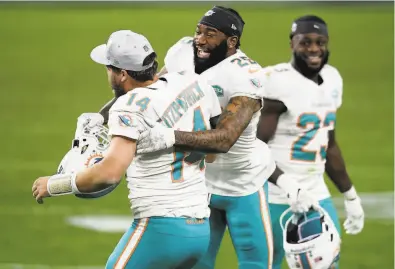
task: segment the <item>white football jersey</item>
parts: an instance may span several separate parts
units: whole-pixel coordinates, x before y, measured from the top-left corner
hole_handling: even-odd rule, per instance
[[[127,171],[127,179],[132,210],[135,218],[139,218],[155,216],[174,217],[192,217],[199,218],[208,217],[210,212],[207,201],[208,193],[205,185],[204,164],[204,155],[195,153],[177,151],[173,148],[157,152],[137,155]],[[144,129],[136,119],[132,112],[141,112],[144,116],[161,123],[168,127],[183,131],[194,131],[210,129],[210,118],[216,117],[221,113],[220,106],[213,88],[204,82],[200,77],[193,73],[182,75],[178,73],[170,73],[163,76],[155,83],[145,88],[137,88],[120,97],[110,110],[109,123],[109,134],[123,136],[138,140],[139,136],[138,128]]]
[[[325,171],[326,151],[328,140],[328,132],[334,129],[337,109],[342,105],[342,79],[337,69],[329,65],[325,65],[320,74],[324,81],[321,86],[306,78],[293,68],[290,63],[283,63],[275,66],[268,67],[262,70],[266,73],[267,78],[265,86],[265,98],[283,101],[288,110],[281,114],[275,134],[268,144],[279,168],[295,177],[300,183],[314,194],[318,200],[328,198],[330,195],[323,177]],[[286,203],[285,193],[274,184],[269,184],[269,201],[273,203]]]
[[[209,192],[213,194],[228,196],[243,196],[256,192],[273,172],[275,168],[275,163],[272,157],[268,146],[256,138],[257,126],[260,115],[260,110],[253,115],[252,120],[232,148],[225,154],[218,154],[214,163],[207,164],[206,175],[206,182]],[[214,87],[222,108],[226,107],[232,97],[244,96],[256,99],[262,99],[264,92],[264,87],[263,87],[265,76],[262,75],[260,65],[245,55],[242,51],[238,50],[237,53],[227,58],[213,67],[203,72],[200,76],[206,79],[210,85]],[[166,68],[169,72],[189,70],[194,72],[192,37],[184,37],[172,47],[169,50],[165,58],[165,64]]]

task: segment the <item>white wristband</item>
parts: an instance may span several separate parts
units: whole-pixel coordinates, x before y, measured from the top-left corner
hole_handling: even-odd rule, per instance
[[[77,193],[80,193],[77,188],[75,182],[76,176],[75,172],[71,174],[57,174],[50,177],[47,184],[47,190],[50,196],[58,196]]]
[[[353,185],[350,189],[350,190],[347,191],[343,193],[344,196],[346,200],[353,200],[357,198],[358,196],[355,188],[354,187]]]
[[[76,184],[77,173],[73,173],[72,176],[71,182],[72,188],[73,193],[76,194],[81,194],[81,193],[78,189],[77,185]]]
[[[166,148],[170,148],[174,146],[175,142],[175,132],[174,130],[169,128],[165,134],[165,138]]]

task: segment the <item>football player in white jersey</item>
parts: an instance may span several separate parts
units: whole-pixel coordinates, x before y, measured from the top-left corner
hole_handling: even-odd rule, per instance
[[[101,161],[89,168],[74,174],[65,174],[39,178],[35,182],[32,189],[34,197],[41,202],[44,197],[83,192],[89,193],[120,181],[125,172],[129,190],[129,197],[134,217],[134,222],[121,239],[108,260],[105,268],[177,269],[192,268],[208,249],[210,229],[208,219],[210,212],[207,199],[208,193],[205,185],[204,166],[204,155],[170,148],[156,153],[135,155],[136,144],[143,129],[141,117],[148,118],[169,127],[185,131],[194,131],[210,129],[210,120],[221,113],[220,105],[213,88],[206,83],[197,75],[193,73],[186,74],[170,73],[157,79],[155,75],[157,68],[156,55],[147,39],[143,36],[128,30],[122,30],[113,33],[106,44],[96,47],[90,55],[93,60],[106,66],[109,82],[114,90],[120,96],[110,110],[109,117],[109,133],[112,137],[109,148]]]
[[[342,78],[337,69],[327,63],[329,58],[327,25],[321,18],[309,15],[301,17],[294,21],[290,37],[293,56],[290,63],[283,63],[263,69],[267,76],[264,104],[258,129],[258,136],[262,141],[267,142],[280,169],[290,174],[319,201],[321,207],[328,212],[340,233],[339,220],[328,189],[324,181],[325,172],[344,196],[347,218],[344,224],[345,231],[349,234],[358,234],[364,227],[364,212],[361,205],[361,201],[347,173],[345,164],[338,144],[335,138],[335,131],[336,113],[342,103],[342,97],[343,85]],[[274,264],[273,268],[279,269],[284,256],[282,241],[282,233],[279,221],[281,214],[288,209],[286,194],[274,184],[269,184],[269,198],[275,244]],[[318,225],[306,227],[304,237],[319,233],[320,225],[317,221]],[[315,268],[312,260],[309,266],[307,256],[301,268]]]
[[[261,66],[239,50],[241,34],[245,23],[238,13],[232,9],[217,6],[205,13],[198,24],[194,38],[183,38],[169,50],[164,61],[168,72],[191,70],[208,80],[215,89],[223,110],[215,130],[199,132],[185,132],[166,129],[161,126],[153,126],[147,140],[142,139],[137,146],[138,150],[144,152],[176,146],[186,149],[207,152],[220,152],[215,162],[206,166],[206,182],[210,196],[211,214],[210,218],[211,234],[210,246],[206,256],[193,268],[214,268],[216,258],[226,227],[228,227],[238,258],[239,268],[271,268],[273,249],[272,232],[267,200],[267,178],[282,186],[289,195],[292,205],[307,210],[312,204],[307,195],[296,186],[288,184],[291,180],[277,170],[267,145],[255,138],[262,104],[264,76],[260,75]],[[155,140],[156,132],[161,135]],[[264,174],[263,178],[258,175]]]

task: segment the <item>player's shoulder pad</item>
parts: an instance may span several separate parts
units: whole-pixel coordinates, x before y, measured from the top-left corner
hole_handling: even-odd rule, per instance
[[[337,108],[340,108],[342,104],[343,88],[343,80],[338,69],[330,65],[326,64],[322,70],[321,73],[323,76],[324,80],[326,80],[330,82],[332,89],[332,97],[336,102],[336,103]]]
[[[146,105],[150,102],[153,97],[155,91],[148,88],[136,88],[119,97],[115,103],[114,103],[109,112],[119,111],[134,112],[139,111],[141,110],[141,106],[145,104]]]
[[[231,85],[236,85],[239,81],[250,80],[255,78],[259,78],[258,74],[262,68],[260,64],[249,57],[241,51],[239,49],[238,53],[231,56],[226,59],[226,64],[220,66],[220,69],[215,69],[222,74]]]
[[[182,38],[176,43],[184,44],[188,44],[188,45],[193,43],[193,37],[187,36]]]
[[[331,80],[333,80],[337,81],[342,84],[342,80],[343,80],[341,75],[337,68],[328,64],[326,64],[323,70],[323,71],[327,73]]]
[[[164,60],[164,64],[168,72],[178,71],[190,68],[189,64],[192,64],[193,56],[193,47],[192,49],[193,38],[188,36],[182,38],[176,43],[171,47],[168,50],[165,56]]]
[[[168,59],[176,55],[177,55],[177,53],[186,47],[191,46],[192,46],[193,41],[193,37],[187,36],[182,38],[169,48],[166,54],[165,59],[165,64],[167,60]]]
[[[168,72],[160,77],[169,81],[172,80],[186,80],[196,78],[200,76],[190,70],[184,70],[182,71],[178,71]]]
[[[282,101],[283,103],[287,99],[289,86],[287,84],[290,79],[286,77],[292,74],[292,69],[289,63],[282,63],[271,66],[267,66],[263,68],[261,73],[263,77],[264,83],[264,98]]]
[[[292,69],[289,63],[281,63],[279,64],[274,65],[270,66],[267,66],[263,68],[262,69],[266,76],[271,80],[280,79],[289,74],[291,74]]]
[[[258,99],[262,99],[263,84],[262,77],[260,74],[262,68],[259,63],[250,58],[242,52],[238,51],[239,52],[229,57],[222,63],[218,65],[207,71],[214,70],[213,72],[217,72],[221,74],[218,79],[221,84],[226,88],[228,98],[231,98],[239,96],[243,96]]]

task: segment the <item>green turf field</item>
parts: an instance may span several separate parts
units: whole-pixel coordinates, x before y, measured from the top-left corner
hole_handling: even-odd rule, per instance
[[[59,162],[69,147],[78,115],[83,112],[95,112],[112,96],[103,67],[92,62],[89,57],[90,50],[100,43],[104,43],[111,32],[120,29],[131,29],[146,35],[156,49],[162,63],[166,50],[181,37],[193,34],[196,23],[211,4],[197,6],[174,4],[170,6],[135,6],[130,4],[121,6],[89,5],[40,6],[32,4],[13,6],[0,4],[0,88],[1,138],[0,176],[2,184],[0,191],[0,268],[34,268],[30,266],[17,267],[5,264],[42,264],[37,269],[64,266],[103,266],[122,233],[104,233],[71,226],[66,221],[67,217],[78,215],[128,215],[129,211],[126,187],[122,186],[109,196],[96,201],[84,201],[71,197],[48,199],[44,205],[37,205],[31,195],[31,184],[39,176],[54,174]],[[242,44],[242,49],[263,66],[289,60],[290,53],[288,36],[293,18],[308,13],[323,16],[329,25],[331,57],[330,62],[340,70],[344,79],[344,105],[338,114],[337,136],[348,164],[348,169],[360,192],[380,193],[393,191],[393,102],[394,60],[393,6],[389,4],[380,6],[368,5],[309,6],[305,5],[250,5],[238,8],[246,23]],[[373,219],[368,216],[364,232],[357,236],[344,235],[341,268],[352,269],[393,269],[393,220]],[[237,268],[237,261],[228,235],[223,243],[216,268],[225,269]],[[372,210],[380,213],[393,206],[393,202],[387,202],[384,206]]]

